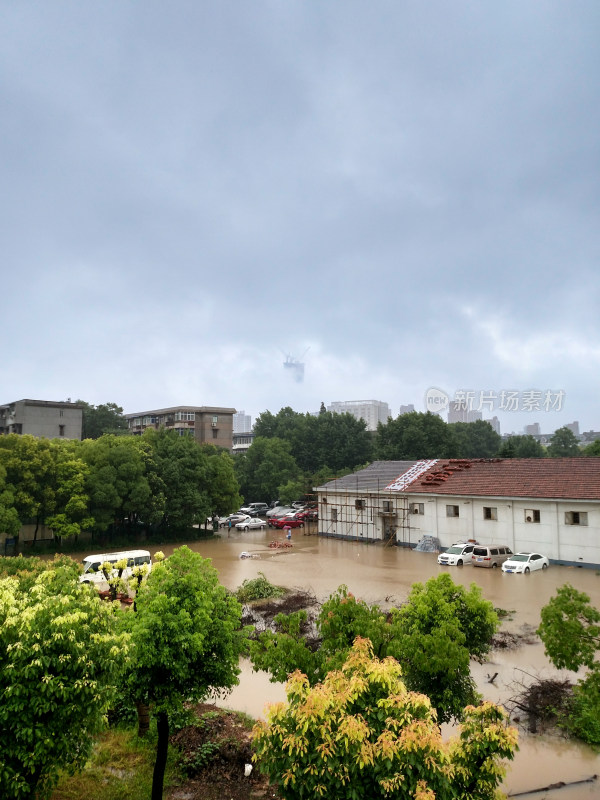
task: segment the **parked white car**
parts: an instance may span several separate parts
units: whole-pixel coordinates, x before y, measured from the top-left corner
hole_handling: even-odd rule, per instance
[[[518,553],[513,555],[502,564],[502,571],[509,573],[528,573],[537,570],[545,570],[549,565],[549,559],[544,555],[537,553]]]
[[[441,565],[462,566],[464,564],[471,564],[473,548],[476,543],[473,542],[469,543],[457,543],[438,555],[438,563]]]
[[[265,529],[268,523],[264,520],[259,518],[250,518],[236,524],[235,526],[238,530],[261,529]]]

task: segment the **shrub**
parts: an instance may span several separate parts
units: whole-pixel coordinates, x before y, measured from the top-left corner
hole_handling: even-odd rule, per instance
[[[259,572],[257,577],[253,579],[246,579],[237,590],[235,594],[237,600],[242,603],[246,603],[251,601],[282,596],[286,592],[283,588],[271,584],[263,573]]]

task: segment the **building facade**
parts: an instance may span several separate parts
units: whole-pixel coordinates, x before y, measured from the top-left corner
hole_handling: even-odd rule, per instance
[[[379,422],[386,424],[391,415],[389,405],[381,401],[373,400],[366,400],[362,401],[335,401],[327,406],[327,411],[335,413],[349,413],[357,419],[364,419],[368,431],[376,431]]]
[[[319,505],[319,530],[321,534],[368,541],[387,541],[412,547],[425,535],[434,536],[443,549],[460,540],[475,539],[481,543],[498,543],[508,545],[514,551],[540,551],[558,564],[600,567],[600,458],[554,458],[550,459],[451,459],[410,462],[376,462],[366,469],[316,488]]]
[[[184,406],[178,406],[169,408],[159,409],[123,415],[128,422],[130,434],[139,435],[148,428],[173,430],[179,435],[193,435],[197,442],[204,444],[210,444],[232,450],[233,442],[233,416],[236,412],[235,408]]]
[[[0,435],[14,434],[28,434],[38,437],[51,438],[82,439],[83,407],[76,403],[57,401],[49,401],[24,399],[0,406]]]

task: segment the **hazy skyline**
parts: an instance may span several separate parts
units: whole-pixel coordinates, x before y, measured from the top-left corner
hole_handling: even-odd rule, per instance
[[[396,416],[402,403],[423,412],[427,389],[494,393],[563,392],[561,411],[486,411],[500,417],[504,433],[538,421],[544,433],[578,419],[582,431],[600,427],[599,218],[600,6],[592,0],[497,4],[396,2],[320,4],[295,1],[142,3],[124,0],[93,3],[26,1],[0,4],[1,214],[3,281],[1,403],[27,398],[119,403],[127,413],[182,404],[233,406],[256,417],[263,409],[313,411],[336,400],[382,399]],[[305,361],[304,381],[296,382],[282,365],[288,354]]]

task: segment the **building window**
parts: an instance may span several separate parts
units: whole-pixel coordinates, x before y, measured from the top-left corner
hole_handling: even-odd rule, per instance
[[[393,512],[393,501],[385,500],[383,501],[382,502],[382,511],[388,513]]]
[[[483,507],[483,520],[497,520],[497,507]]]
[[[526,523],[540,523],[541,517],[539,509],[526,509],[524,513]]]
[[[59,436],[61,436],[61,437],[65,435],[65,426],[64,424],[60,424],[59,427]]]
[[[459,517],[459,506],[455,505],[446,505],[446,516],[449,517]]]
[[[588,512],[579,512],[572,511],[568,512],[565,512],[565,525],[575,525],[588,526]]]
[[[218,422],[218,417],[219,416],[216,415],[212,416],[212,421],[213,425],[216,425]]]
[[[358,510],[364,510],[366,507],[366,500],[364,499],[356,499],[355,502],[355,508]]]
[[[321,498],[321,503],[323,504],[327,504],[328,502],[327,498],[326,497],[322,497],[324,498]]]
[[[59,416],[62,417],[64,416],[64,411],[65,410],[61,409],[59,411]]]
[[[410,513],[413,514],[424,515],[424,503],[411,503],[410,506]]]
[[[218,429],[214,428],[212,430],[212,438],[214,439],[218,438]]]
[[[338,512],[337,508],[331,508],[331,521],[333,522],[337,522],[338,516]]]

